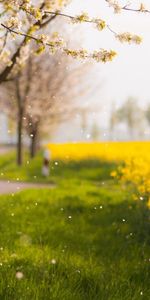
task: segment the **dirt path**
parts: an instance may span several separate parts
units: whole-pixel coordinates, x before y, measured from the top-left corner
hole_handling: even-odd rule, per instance
[[[27,189],[31,189],[29,188],[36,189],[42,189],[46,188],[47,189],[51,189],[55,187],[55,185],[51,184],[43,184],[37,183],[33,184],[35,183],[19,182],[8,181],[10,180],[6,181],[0,181],[0,195],[5,194],[10,194],[15,193],[22,190]]]

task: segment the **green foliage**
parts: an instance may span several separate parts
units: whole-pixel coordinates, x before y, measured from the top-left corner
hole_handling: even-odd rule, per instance
[[[144,208],[142,209],[130,198],[130,194],[110,179],[109,173],[115,166],[93,160],[76,163],[72,162],[66,164],[62,162],[52,163],[52,180],[57,183],[56,188],[49,190],[26,190],[13,196],[0,196],[0,270],[0,299],[7,300],[82,300],[138,300],[142,298],[146,300],[150,300],[149,275],[150,277],[149,260],[150,242],[148,213]],[[38,156],[31,164],[25,165],[22,169],[16,168],[13,161],[14,155],[10,154],[0,159],[1,172],[13,178],[18,175],[25,180],[32,180],[34,175],[37,174],[37,180],[41,180],[40,174],[42,157]],[[20,280],[16,278],[16,272],[21,272],[24,276]]]

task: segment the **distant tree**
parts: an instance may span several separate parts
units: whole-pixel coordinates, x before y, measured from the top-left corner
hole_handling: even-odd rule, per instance
[[[132,139],[134,136],[135,131],[139,130],[142,122],[143,120],[143,115],[142,111],[138,105],[136,99],[132,98],[127,99],[127,100],[117,111],[117,116],[118,122],[125,122],[127,125],[129,134]]]
[[[115,109],[115,105],[116,104],[112,103],[111,111],[110,111],[109,126],[109,131],[110,139],[113,137],[114,131],[115,128],[118,123],[118,115],[116,107]]]
[[[87,92],[86,85],[82,86],[83,80],[83,75],[89,66],[85,64],[83,65],[75,64],[71,63],[69,58],[65,56],[56,55],[51,62],[47,59],[47,55],[43,55],[43,60],[35,61],[33,65],[32,72],[32,79],[30,82],[30,92],[27,103],[25,118],[26,131],[30,139],[30,154],[31,158],[35,156],[38,144],[40,144],[40,139],[44,136],[50,131],[57,127],[61,122],[67,121],[71,118],[76,114],[82,111],[82,103],[78,100],[81,98],[82,94]],[[41,75],[39,79],[39,69]],[[27,82],[31,78],[26,78]],[[41,86],[41,81],[42,83],[42,89]]]
[[[97,122],[93,122],[91,130],[91,136],[92,140],[96,141],[97,140],[98,140],[100,134],[100,130],[98,125]]]
[[[81,111],[83,112],[80,113],[81,123],[81,128],[82,132],[86,132],[85,131],[87,127],[87,121],[88,111],[89,110],[85,109]]]
[[[149,126],[150,124],[150,106],[149,104],[145,112],[146,121],[147,119]]]

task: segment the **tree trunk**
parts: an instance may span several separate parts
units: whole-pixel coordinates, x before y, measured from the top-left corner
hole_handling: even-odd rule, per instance
[[[37,132],[36,130],[33,134],[32,132],[30,147],[30,157],[33,158],[35,157],[37,149]]]
[[[18,125],[17,132],[17,163],[20,167],[22,164],[22,137],[23,121],[22,112],[20,112],[19,115]]]

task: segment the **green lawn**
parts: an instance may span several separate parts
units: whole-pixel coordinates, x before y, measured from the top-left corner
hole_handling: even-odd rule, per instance
[[[49,190],[27,190],[19,193],[14,196],[0,196],[0,300],[110,300],[150,300],[150,233],[149,212],[141,205],[134,202],[131,198],[130,192],[125,189],[111,179],[109,173],[117,166],[94,160],[75,163],[51,162],[51,175],[47,182],[56,182],[56,188]],[[14,161],[14,153],[0,157],[1,178],[21,179],[31,181],[44,181],[40,174],[42,160],[40,154],[33,162],[25,163],[23,168],[16,168]],[[23,279],[16,278],[17,272],[21,272]]]

